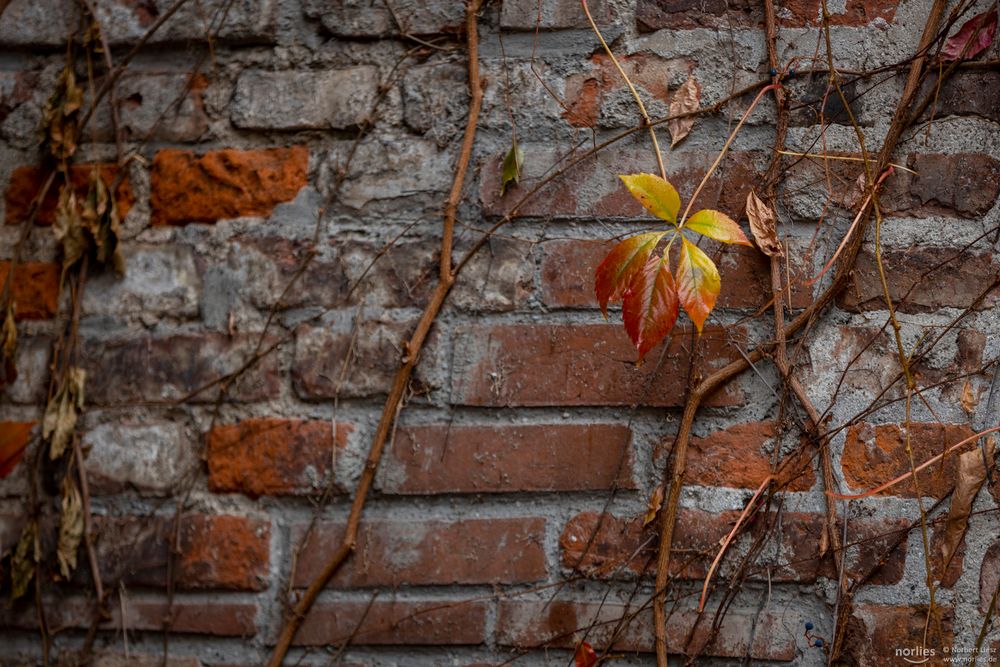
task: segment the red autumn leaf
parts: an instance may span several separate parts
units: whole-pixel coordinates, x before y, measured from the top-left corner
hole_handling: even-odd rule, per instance
[[[5,423],[0,426],[0,479],[7,477],[22,459],[29,440],[29,434],[32,427],[31,423]]]
[[[644,268],[647,259],[664,233],[646,233],[627,239],[615,246],[598,267],[595,273],[595,292],[603,314],[607,318],[607,304],[622,297],[634,278]]]
[[[726,215],[718,211],[706,209],[699,211],[688,218],[684,225],[685,228],[726,244],[736,244],[750,246],[751,244],[738,224]]]
[[[623,320],[626,331],[638,349],[639,356],[636,363],[640,363],[645,355],[669,334],[674,325],[679,312],[679,301],[676,287],[665,257],[651,256],[642,271],[637,274],[624,296],[623,309]]]
[[[704,323],[714,306],[721,287],[721,279],[715,264],[701,249],[684,238],[682,243],[676,281],[680,302],[700,333]]]
[[[576,667],[595,667],[597,664],[597,655],[591,645],[586,642],[581,642],[577,647],[574,658]]]
[[[943,61],[967,60],[971,59],[989,47],[994,40],[997,28],[997,12],[995,8],[975,16],[963,24],[959,30],[947,40],[941,51]]]

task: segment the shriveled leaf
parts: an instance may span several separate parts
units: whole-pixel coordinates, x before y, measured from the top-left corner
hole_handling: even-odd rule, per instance
[[[647,526],[654,520],[662,505],[664,498],[665,491],[662,485],[656,488],[647,503],[647,510],[644,516],[643,527]]]
[[[17,376],[16,364],[17,332],[15,318],[15,304],[12,295],[8,301],[2,326],[0,330],[0,387],[13,382]],[[6,277],[10,280],[11,276]]]
[[[17,600],[26,593],[35,573],[35,564],[40,556],[40,547],[38,533],[38,523],[30,519],[23,529],[17,545],[11,559],[11,569],[12,587],[11,600]]]
[[[577,647],[574,655],[575,667],[595,667],[597,664],[597,654],[589,643],[585,642],[581,642]]]
[[[939,547],[941,559],[941,572],[945,571],[964,537],[973,503],[986,477],[986,468],[983,461],[992,461],[995,447],[994,439],[991,437],[987,439],[983,450],[976,448],[958,455],[956,481],[946,522],[944,536]]]
[[[83,103],[83,90],[76,82],[75,75],[71,66],[67,66],[61,74],[56,88],[47,103],[42,120],[43,148],[58,160],[67,160],[75,153],[79,130],[79,113]]]
[[[509,183],[513,182],[515,184],[519,183],[522,171],[524,160],[524,156],[523,152],[515,138],[511,147],[503,160],[500,189],[500,196],[503,197]]]
[[[603,314],[607,318],[607,306],[609,302],[621,299],[637,273],[643,269],[650,254],[664,234],[653,232],[639,235],[626,239],[612,249],[595,271],[595,292]]]
[[[967,380],[964,384],[960,400],[961,406],[968,414],[972,415],[974,413],[980,399],[973,389],[971,382]]]
[[[50,444],[50,457],[53,461],[62,455],[73,436],[79,414],[82,410],[84,402],[84,395],[85,371],[79,368],[71,368],[68,373],[67,381],[61,389],[48,404],[43,418],[42,433],[43,439]]]
[[[865,197],[866,187],[866,175],[863,171],[845,195],[842,202],[846,209],[855,210]]]
[[[675,224],[680,207],[680,199],[676,190],[670,183],[659,176],[645,173],[640,174],[620,175],[620,177],[632,195],[651,213],[657,217]]]
[[[82,499],[79,491],[68,474],[62,485],[62,496],[59,535],[57,551],[57,556],[61,576],[68,580],[77,564],[77,556],[84,529],[84,521]]]
[[[95,168],[90,175],[90,188],[82,216],[84,226],[88,231],[96,250],[95,257],[98,264],[111,266],[120,275],[124,273],[124,261],[119,248],[120,227],[116,201],[101,178],[99,170]]]
[[[0,479],[6,478],[23,458],[31,429],[31,424],[7,424],[0,431]]]
[[[718,211],[706,209],[697,212],[687,219],[684,225],[685,228],[726,244],[736,244],[750,246],[751,244],[738,224],[726,215]]]
[[[994,40],[997,28],[997,12],[994,8],[975,16],[964,23],[959,30],[946,41],[941,51],[941,56],[944,61],[967,60],[973,58],[988,48]]]
[[[715,305],[721,286],[721,279],[715,264],[702,250],[684,238],[682,244],[676,280],[680,302],[700,333],[705,321]]]
[[[637,364],[641,362],[645,355],[669,334],[673,327],[679,312],[679,304],[676,286],[667,264],[667,257],[650,256],[642,270],[637,274],[624,295],[622,316],[626,331],[639,351]]]
[[[682,84],[674,94],[669,109],[669,115],[674,116],[692,112],[698,109],[700,104],[701,88],[692,75]],[[695,120],[695,116],[689,116],[682,118],[677,118],[669,121],[668,126],[671,136],[671,148],[685,138],[693,127]]]
[[[84,234],[84,222],[73,187],[68,183],[64,183],[60,191],[54,222],[52,229],[54,235],[62,250],[63,274],[79,260],[85,252],[87,246]]]
[[[746,210],[750,228],[755,241],[762,252],[769,256],[780,256],[783,252],[782,247],[777,237],[776,226],[776,217],[773,210],[751,190],[747,194]]]

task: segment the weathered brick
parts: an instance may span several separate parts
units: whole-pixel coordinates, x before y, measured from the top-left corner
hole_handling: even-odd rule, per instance
[[[649,224],[655,220],[632,196],[615,174],[656,171],[655,159],[647,152],[631,148],[612,148],[578,164],[548,185],[516,211],[515,217],[578,218],[615,218],[640,221]],[[754,161],[759,156],[745,152],[730,152],[720,167],[707,182],[692,210],[711,208],[720,210],[735,218],[743,211],[748,191],[759,183],[760,175]],[[508,187],[504,198],[499,197],[502,156],[486,160],[483,166],[480,190],[480,198],[489,216],[508,215],[520,200],[546,173],[550,165],[563,156],[552,150],[539,146],[524,146],[525,153],[530,152],[535,158],[526,164],[520,185]],[[673,154],[668,169],[668,179],[677,189],[685,205],[718,153],[707,151],[685,151]]]
[[[958,70],[944,81],[937,92],[936,102],[924,114],[924,119],[952,116],[978,116],[995,121],[1000,121],[1000,99],[993,93],[1000,85],[1000,72],[984,70],[980,71],[966,71]],[[938,85],[937,77],[931,77],[925,85],[920,95],[932,94]]]
[[[756,489],[772,472],[772,456],[763,451],[763,446],[774,439],[775,434],[773,422],[750,422],[714,432],[703,438],[691,438],[684,480],[685,484]],[[802,448],[787,460],[781,460],[782,468],[788,467],[791,482],[784,488],[789,491],[805,491],[812,488],[816,480],[811,460],[814,450]]]
[[[461,361],[452,376],[452,400],[458,404],[492,406],[630,405],[682,406],[688,374],[690,337],[684,329],[678,329],[673,336],[662,364],[649,363],[635,369],[635,350],[621,326],[609,324],[587,324],[537,325],[514,324],[510,325],[473,325],[458,328],[455,339],[456,361]],[[699,347],[707,361],[696,364],[703,370],[717,367],[738,358],[738,351],[728,343],[730,332],[708,326],[700,337]],[[708,399],[708,405],[737,405],[743,400],[740,390],[730,385]]]
[[[171,632],[222,637],[253,637],[257,631],[256,623],[257,605],[251,602],[232,602],[224,600],[198,601],[175,599],[169,605],[166,599],[139,594],[109,608],[110,616],[99,625],[103,630],[160,631],[169,617]],[[51,627],[85,629],[90,626],[94,602],[80,597],[71,597],[49,602],[46,606],[46,620]],[[37,629],[37,613],[32,609],[16,610],[8,609],[0,621],[4,626],[25,629]],[[141,660],[125,663],[103,658],[96,663],[109,666],[147,664]]]
[[[585,511],[575,516],[566,524],[560,539],[563,567],[596,578],[624,578],[655,572],[656,551],[655,524],[642,528],[643,517],[625,518]],[[836,571],[831,552],[820,555],[821,536],[824,529],[824,518],[820,514],[785,512],[780,517],[780,524],[774,526],[774,514],[753,518],[743,530],[752,533],[775,529],[779,560],[768,565],[761,563],[750,565],[750,579],[780,582],[813,582],[820,576],[834,579]],[[722,540],[730,531],[741,513],[737,511],[714,513],[691,508],[681,508],[678,513],[670,564],[670,575],[683,579],[703,580]],[[876,584],[896,584],[902,577],[906,559],[905,542],[876,570],[882,555],[900,531],[909,525],[907,521],[853,520],[848,527],[848,552],[844,563],[853,578],[875,571],[870,582]]]
[[[176,584],[183,589],[209,589],[262,590],[267,587],[270,571],[269,559],[271,526],[269,521],[233,515],[184,514],[180,517],[179,554],[175,562]],[[123,581],[128,585],[166,586],[167,562],[174,540],[175,526],[174,517],[125,517],[98,517],[95,525],[97,536],[95,547],[105,583]]]
[[[149,140],[167,142],[191,142],[199,140],[208,132],[209,123],[204,104],[204,90],[210,84],[204,75],[193,75],[185,72],[125,72],[116,85],[115,94],[118,102],[119,126],[125,140],[141,142]],[[108,99],[100,104],[87,128],[87,135],[99,141],[114,141],[114,124]]]
[[[672,29],[754,27],[763,27],[763,8],[759,4],[744,0],[729,2],[721,0],[639,0],[636,11],[639,31],[653,31],[665,28]],[[831,6],[830,25],[863,26],[878,21],[883,25],[892,22],[898,2],[890,0],[849,0],[838,7]],[[818,26],[822,24],[822,2],[818,0],[794,0],[782,5],[778,14],[779,24],[784,27]]]
[[[882,260],[889,283],[889,293],[897,310],[904,313],[932,312],[940,308],[969,308],[977,297],[992,285],[1000,269],[992,253],[961,252],[951,248],[924,247],[905,250],[887,250],[882,252]],[[859,255],[849,282],[838,300],[840,307],[852,311],[885,310],[885,296],[874,253],[866,251]],[[988,308],[997,302],[1000,290],[993,288],[980,304],[979,308]]]
[[[408,70],[402,82],[402,97],[404,108],[404,119],[408,127],[435,141],[439,147],[445,147],[462,132],[468,105],[467,70],[461,63],[433,63],[415,66]]]
[[[232,336],[217,334],[180,334],[166,337],[143,336],[131,338],[83,342],[82,366],[87,372],[87,402],[102,405],[143,402],[174,402],[238,370],[253,353],[259,336],[251,334]],[[279,362],[273,353],[264,357],[238,377],[227,389],[226,398],[230,401],[255,401],[277,395],[280,387]],[[212,402],[218,397],[218,386],[213,386],[191,398],[192,402]],[[273,344],[273,339],[266,338],[263,345]]]
[[[362,125],[372,111],[379,83],[377,69],[371,66],[359,66],[338,70],[293,72],[289,71],[272,72],[253,70],[243,71],[238,79],[230,114],[233,124],[244,129],[282,130],[341,129]]]
[[[20,262],[14,269],[11,290],[15,308],[15,320],[47,319],[54,316],[58,309],[60,268],[59,264],[47,262]],[[11,272],[9,261],[0,261],[0,291],[2,291]]]
[[[181,424],[167,421],[154,421],[132,422],[125,418],[118,418],[87,430],[83,437],[91,493],[104,494],[117,493],[132,488],[144,494],[168,494],[180,483],[196,464],[196,459]]]
[[[235,424],[217,425],[207,434],[207,456],[210,490],[217,492],[240,492],[251,496],[270,495],[300,495],[321,492],[331,484],[332,466],[338,449],[343,448],[353,427],[345,423],[336,423],[336,438],[333,424],[328,421],[310,421],[294,419],[266,418],[244,420]],[[333,484],[336,491],[344,491],[342,484]]]
[[[845,663],[865,667],[880,667],[891,664],[917,664],[940,665],[946,664],[943,659],[945,648],[950,649],[952,642],[952,609],[938,604],[937,611],[940,615],[940,634],[934,620],[927,624],[927,608],[920,606],[898,606],[866,604],[856,604],[848,622],[843,645],[843,659]]]
[[[848,430],[840,463],[845,479],[852,489],[863,492],[911,471],[911,467],[906,448],[905,432],[900,424],[862,424],[851,426]],[[910,443],[915,464],[919,465],[960,441],[974,434],[968,425],[913,422],[910,426]],[[956,458],[954,452],[940,464],[935,464],[918,473],[917,478],[922,496],[940,498],[949,491],[955,480]],[[916,497],[912,478],[881,492],[880,495]],[[975,442],[971,442],[963,451],[976,447]]]
[[[547,307],[598,308],[594,289],[594,275],[597,267],[614,245],[614,241],[599,241],[579,239],[560,239],[542,243],[543,257],[541,265],[541,297]],[[715,307],[741,309],[759,309],[770,301],[771,287],[770,270],[767,258],[756,249],[723,247],[718,264],[723,286]],[[792,305],[797,309],[807,306],[811,300],[810,289],[801,286],[799,278],[803,277],[803,271],[793,269]]]
[[[216,40],[246,43],[259,43],[272,41],[276,22],[277,2],[273,0],[243,0],[237,3],[227,3],[223,0],[203,0],[196,5],[182,5],[148,41],[155,44],[184,42],[189,40],[202,41],[209,35]],[[63,47],[67,38],[79,26],[81,19],[78,7],[65,5],[57,0],[14,0],[4,13],[8,18],[0,27],[0,43],[13,46],[44,46]],[[140,39],[158,16],[165,14],[172,4],[171,0],[149,0],[145,2],[124,4],[115,0],[97,0],[94,4],[102,31],[112,44],[133,44]],[[224,20],[220,20],[222,9],[226,9]]]
[[[212,151],[200,156],[188,151],[162,150],[156,154],[152,165],[150,205],[153,225],[184,224],[192,222],[214,222],[220,219],[248,216],[267,216],[278,203],[291,201],[306,183],[309,154],[307,147],[298,146],[290,148],[276,148],[244,151],[232,149]]]
[[[582,28],[591,28],[578,0],[549,0],[542,2],[535,0],[510,0],[502,5],[500,19],[502,28],[510,30],[534,30],[538,28],[544,30]],[[587,4],[591,14],[599,26],[607,26],[612,18],[607,0],[592,0]]]
[[[888,214],[924,217],[930,215],[943,215],[978,218],[990,210],[1000,194],[1000,160],[988,154],[976,153],[939,154],[935,153],[911,153],[907,159],[907,166],[916,173],[898,170],[893,177],[887,180],[880,197],[879,202]]]
[[[536,518],[512,519],[469,519],[452,521],[368,520],[359,532],[357,550],[330,583],[336,587],[513,583],[537,581],[547,576],[543,546],[545,520]],[[339,545],[344,524],[325,522],[318,525],[300,558],[293,585],[304,587],[320,572],[329,554]],[[294,533],[293,541],[298,544],[306,527],[301,525]]]
[[[316,399],[336,397],[358,397],[376,395],[387,392],[400,362],[402,344],[410,329],[409,323],[386,321],[366,320],[359,324],[359,331],[352,344],[352,331],[302,325],[296,332],[292,377],[295,392],[304,399]]]
[[[172,652],[166,659],[166,665],[164,665],[164,658],[160,655],[141,655],[136,653],[134,647],[127,653],[99,652],[94,654],[93,667],[202,667],[202,663],[195,657],[176,656]]]
[[[383,492],[409,494],[597,490],[615,487],[634,488],[629,427],[616,424],[547,424],[516,426],[471,426],[442,424],[425,426],[408,426],[399,428],[380,470],[379,486]]]
[[[121,277],[108,271],[89,278],[83,300],[82,313],[86,315],[123,315],[139,313],[146,315],[159,314],[190,317],[199,314],[201,284],[191,247],[173,245],[161,246],[133,245],[129,243],[121,246],[127,271]]]
[[[335,37],[361,38],[384,37],[400,33],[418,36],[458,32],[464,29],[464,17],[463,4],[446,0],[395,0],[391,9],[381,0],[341,0],[333,4],[325,0],[305,0],[305,11],[308,16],[321,20],[323,27]]]
[[[32,202],[40,193],[48,175],[40,166],[24,166],[13,169],[5,194],[5,223],[10,224],[22,224],[28,217]],[[78,199],[82,200],[87,196],[92,172],[97,169],[101,179],[109,189],[113,184],[118,171],[114,164],[82,163],[71,166],[69,172],[70,183]],[[54,181],[38,209],[35,222],[40,225],[51,225],[55,218],[55,212],[58,202],[60,182]],[[115,191],[119,216],[124,218],[134,203],[134,198],[129,181],[125,177]]]
[[[485,642],[486,602],[476,601],[455,603],[376,600],[372,603],[352,601],[320,602],[314,606],[296,636],[295,645],[322,645],[343,644],[349,637],[352,645],[476,645]]]
[[[582,633],[587,632],[587,641],[596,648],[627,652],[652,652],[654,639],[652,611],[636,605],[630,607],[614,602],[603,603],[561,600],[501,600],[498,611],[497,640],[501,645],[523,648],[574,648]],[[797,628],[802,625],[772,612],[757,615],[756,610],[738,608],[733,606],[726,614],[717,637],[712,637],[711,624],[704,619],[695,626],[697,613],[688,609],[673,610],[668,619],[666,640],[669,653],[702,654],[707,657],[749,658],[760,660],[792,660],[796,655]],[[623,627],[617,636],[619,621],[624,619]]]

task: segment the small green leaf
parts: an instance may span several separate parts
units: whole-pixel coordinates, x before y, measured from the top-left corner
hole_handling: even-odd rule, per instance
[[[512,182],[516,184],[520,181],[524,160],[524,154],[515,138],[510,149],[503,160],[500,190],[500,196],[503,197],[508,184]]]
[[[750,246],[751,244],[737,223],[724,214],[718,211],[705,209],[694,214],[683,224],[685,228],[724,243]]]
[[[669,182],[658,176],[651,174],[641,173],[629,175],[620,175],[621,179],[634,197],[652,214],[676,225],[680,204],[680,199],[676,190]]]

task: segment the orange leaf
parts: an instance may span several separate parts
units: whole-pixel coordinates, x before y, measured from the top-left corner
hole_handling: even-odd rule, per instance
[[[595,271],[595,292],[603,314],[607,318],[607,304],[622,297],[634,278],[644,268],[647,259],[664,233],[647,233],[626,239],[612,249]]]
[[[658,176],[646,173],[619,176],[630,192],[648,211],[659,218],[663,219],[675,224],[680,207],[680,199],[676,190],[669,182]]]
[[[682,243],[676,281],[680,302],[700,333],[706,319],[714,307],[721,288],[721,278],[715,265],[709,257],[697,246],[682,237]]]
[[[576,667],[595,667],[597,664],[597,657],[596,653],[590,644],[586,642],[582,642],[577,646],[574,658]]]
[[[721,212],[705,209],[694,214],[683,224],[685,228],[724,243],[750,246],[751,244],[737,223]]]
[[[634,278],[624,296],[622,315],[626,331],[638,349],[638,364],[647,353],[668,335],[673,327],[679,312],[679,304],[677,292],[673,278],[669,270],[666,257],[651,256],[643,269]]]
[[[14,423],[9,422],[0,424],[0,479],[7,477],[22,459],[27,445],[30,439],[29,435],[32,427],[32,423]]]

